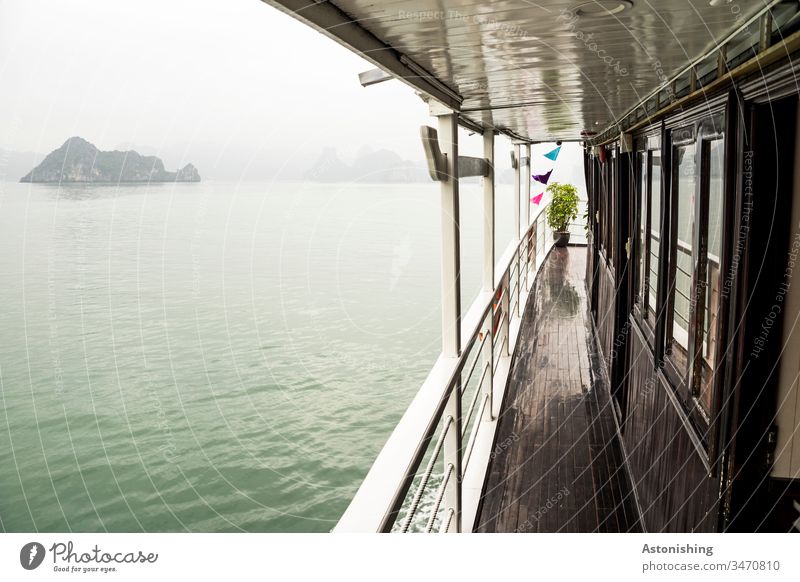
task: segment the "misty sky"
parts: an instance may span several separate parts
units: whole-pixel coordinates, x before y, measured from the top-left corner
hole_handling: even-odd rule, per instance
[[[372,66],[331,40],[257,0],[140,0],[131,3],[118,0],[0,0],[0,149],[48,153],[74,134],[84,137],[102,149],[137,148],[143,153],[160,155],[169,169],[193,162],[206,177],[281,177],[310,166],[322,148],[332,145],[346,161],[363,147],[392,149],[408,160],[423,160],[418,130],[421,124],[435,124],[425,104],[403,82],[391,81],[363,89],[356,75]],[[480,137],[463,140],[462,153],[480,156]],[[508,141],[498,143],[498,156],[507,157]]]

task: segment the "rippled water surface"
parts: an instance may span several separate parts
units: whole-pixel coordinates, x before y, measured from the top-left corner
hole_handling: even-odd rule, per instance
[[[64,186],[3,183],[0,198],[0,488],[0,528],[7,531],[326,531],[332,528],[439,352],[439,197],[436,185],[328,185],[293,183],[216,183],[109,186]],[[480,190],[477,184],[462,185],[464,304],[468,304],[479,284]],[[510,193],[498,195],[499,249],[511,238]]]

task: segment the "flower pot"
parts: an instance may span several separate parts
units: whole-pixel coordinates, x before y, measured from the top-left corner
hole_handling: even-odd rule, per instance
[[[570,232],[566,231],[554,231],[553,235],[555,242],[556,247],[565,247],[568,245],[570,238]]]

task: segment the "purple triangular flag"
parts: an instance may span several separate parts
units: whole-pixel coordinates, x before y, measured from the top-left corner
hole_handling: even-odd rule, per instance
[[[547,184],[551,174],[553,170],[551,168],[551,170],[544,174],[540,175],[531,175],[534,180],[546,185]]]

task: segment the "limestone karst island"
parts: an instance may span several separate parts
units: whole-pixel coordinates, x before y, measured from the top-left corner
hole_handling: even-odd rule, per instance
[[[162,160],[155,156],[144,156],[134,151],[101,151],[91,143],[80,137],[71,137],[63,145],[46,156],[43,161],[20,180],[22,182],[42,182],[46,183],[59,182],[113,183],[124,182],[200,182],[199,171],[190,163],[174,172],[165,170]]]

